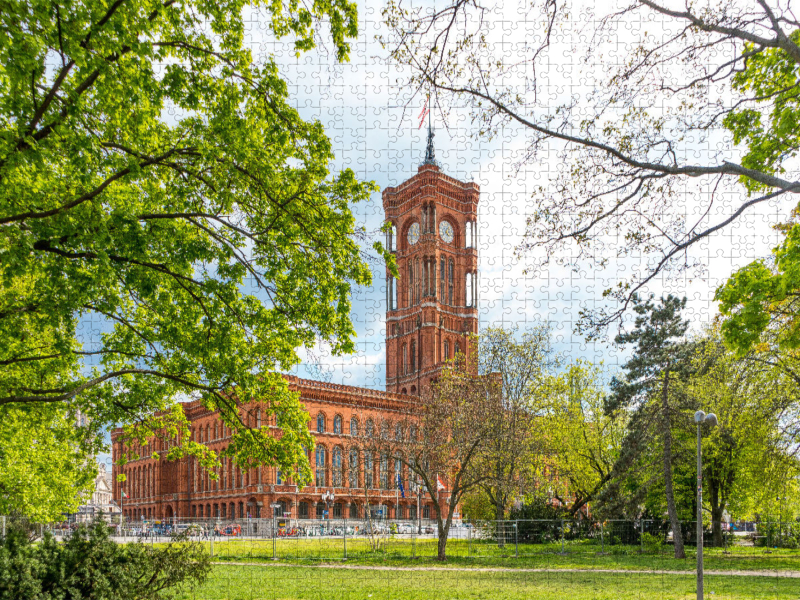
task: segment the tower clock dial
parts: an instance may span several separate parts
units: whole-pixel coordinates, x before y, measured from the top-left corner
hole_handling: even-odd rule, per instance
[[[454,236],[454,231],[452,225],[447,221],[441,221],[439,225],[439,233],[442,240],[449,244],[453,242]]]
[[[414,245],[418,242],[420,235],[420,227],[419,223],[414,222],[410,227],[408,231],[407,238],[410,245]]]

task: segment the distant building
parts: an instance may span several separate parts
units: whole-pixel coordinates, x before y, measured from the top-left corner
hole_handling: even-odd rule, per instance
[[[119,507],[113,499],[113,486],[110,480],[104,463],[98,463],[98,472],[95,478],[95,484],[93,490],[84,503],[78,507],[78,511],[75,516],[75,520],[79,522],[91,521],[101,513],[108,520],[121,512]]]

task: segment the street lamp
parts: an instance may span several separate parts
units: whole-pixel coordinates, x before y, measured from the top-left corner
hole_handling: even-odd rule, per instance
[[[712,426],[717,425],[717,417],[714,413],[706,414],[703,410],[698,410],[693,417],[697,426],[697,596],[697,600],[703,600],[703,536],[702,513],[702,457],[701,434],[701,425],[705,422]]]
[[[282,508],[282,504],[275,502],[270,505],[273,510],[273,560],[277,559],[276,558],[276,535],[278,510]]]
[[[322,499],[326,504],[328,514],[329,528],[330,530],[330,520],[331,518],[330,507],[336,497],[332,491],[328,490],[322,494]]]

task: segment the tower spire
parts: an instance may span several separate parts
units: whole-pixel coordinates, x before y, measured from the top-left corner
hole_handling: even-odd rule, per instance
[[[428,134],[426,151],[425,158],[422,165],[432,165],[439,166],[437,161],[435,159],[435,153],[433,140],[434,134],[432,127],[431,114],[432,111],[428,111]]]

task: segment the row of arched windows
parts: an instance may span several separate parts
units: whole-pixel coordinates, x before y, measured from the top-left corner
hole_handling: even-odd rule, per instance
[[[121,472],[127,477],[125,483],[120,483],[120,488],[124,490],[128,497],[139,499],[152,497],[156,495],[156,479],[157,467],[152,464],[125,469]]]
[[[318,412],[316,419],[316,432],[320,434],[326,433],[327,429],[327,419],[323,412]],[[337,435],[343,435],[343,416],[336,414],[333,420],[333,433]],[[349,435],[354,436],[359,436],[359,422],[357,417],[353,416],[350,420],[349,427]],[[374,421],[370,418],[365,421],[365,429],[364,433],[367,437],[371,437],[374,432]],[[399,423],[396,430],[402,434],[402,428]],[[399,441],[403,438],[396,434],[395,439]],[[384,422],[382,426],[389,426]],[[410,429],[414,430],[413,425]]]
[[[397,474],[405,487],[406,475],[402,459],[399,454],[391,457],[387,454],[381,454],[377,462],[372,452],[363,452],[363,472],[360,467],[361,451],[352,447],[348,452],[346,461],[344,451],[341,446],[335,446],[332,451],[330,467],[327,463],[327,449],[322,445],[317,445],[315,452],[315,485],[322,488],[327,486],[357,488],[365,487],[369,489],[375,488],[376,480],[380,489],[393,489],[397,487]],[[358,481],[363,475],[363,487]]]

